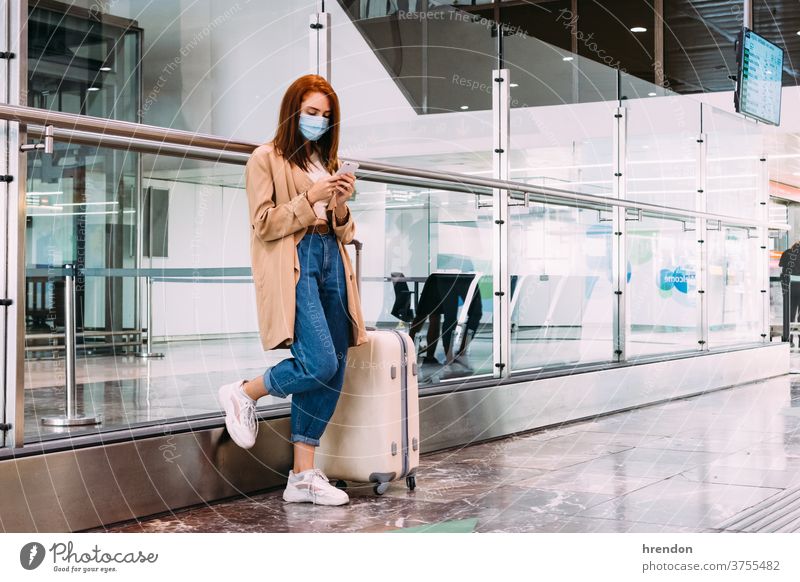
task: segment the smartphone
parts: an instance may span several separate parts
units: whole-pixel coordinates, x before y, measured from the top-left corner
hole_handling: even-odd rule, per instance
[[[336,172],[336,174],[353,173],[356,171],[359,166],[358,162],[348,161],[344,161],[340,167]]]

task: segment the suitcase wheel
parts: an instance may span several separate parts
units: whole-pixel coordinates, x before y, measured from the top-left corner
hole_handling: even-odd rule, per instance
[[[387,491],[389,486],[389,482],[382,482],[380,483],[376,483],[373,488],[374,492],[379,495],[383,494]]]
[[[347,483],[345,480],[339,479],[335,482],[335,486],[340,489],[346,489],[347,487]]]
[[[413,491],[415,489],[416,485],[415,477],[416,476],[412,475],[406,477],[406,484],[409,490]]]

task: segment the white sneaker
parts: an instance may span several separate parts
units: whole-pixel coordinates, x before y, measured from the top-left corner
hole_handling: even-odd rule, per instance
[[[255,401],[244,393],[243,387],[246,380],[240,380],[221,387],[218,392],[219,400],[226,414],[226,426],[231,437],[238,446],[247,449],[251,448],[255,443],[258,427],[255,414]]]
[[[321,505],[341,505],[349,503],[349,497],[346,492],[330,484],[328,478],[320,469],[314,468],[296,474],[290,470],[286,488],[283,493],[283,500],[289,502],[309,502]]]

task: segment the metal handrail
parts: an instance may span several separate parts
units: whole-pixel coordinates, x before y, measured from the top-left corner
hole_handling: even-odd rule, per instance
[[[247,152],[220,150],[194,145],[190,146],[146,139],[58,128],[52,128],[52,136],[55,141],[64,142],[95,147],[107,147],[113,149],[124,149],[139,153],[175,156],[221,163],[245,165],[256,144],[247,144],[251,147]],[[29,135],[36,137],[45,137],[46,128],[53,126],[28,125],[26,129]]]
[[[24,106],[0,104],[0,119],[26,124],[46,126],[51,124],[54,128],[74,131],[98,133],[102,135],[117,136],[150,141],[159,143],[198,147],[229,152],[251,153],[255,146],[251,143],[221,138],[217,136],[136,123],[54,111]]]
[[[30,107],[0,104],[0,119],[31,125],[25,129],[35,135],[44,135],[47,126],[53,126],[53,138],[58,141],[68,141],[85,145],[128,149],[145,153],[164,154],[243,165],[253,151],[260,144],[225,139],[215,136],[115,120],[44,110]],[[521,194],[529,201],[603,210],[618,207],[640,210],[643,215],[656,218],[686,218],[718,221],[730,226],[748,228],[765,228],[778,231],[790,231],[789,224],[764,222],[679,208],[533,185],[522,182],[478,177],[473,175],[416,168],[348,157],[343,159],[359,162],[358,177],[366,180],[392,184],[447,189],[481,195],[491,196],[491,189],[504,189]]]

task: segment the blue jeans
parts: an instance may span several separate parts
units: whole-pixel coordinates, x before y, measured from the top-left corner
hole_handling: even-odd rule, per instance
[[[320,439],[335,409],[343,384],[347,352],[351,337],[351,323],[348,309],[346,279],[342,259],[334,232],[330,231],[326,234],[306,234],[297,245],[300,268],[300,275],[296,288],[294,339],[290,349],[292,356],[267,369],[262,378],[269,394],[284,398],[292,394],[290,441],[319,445]]]

